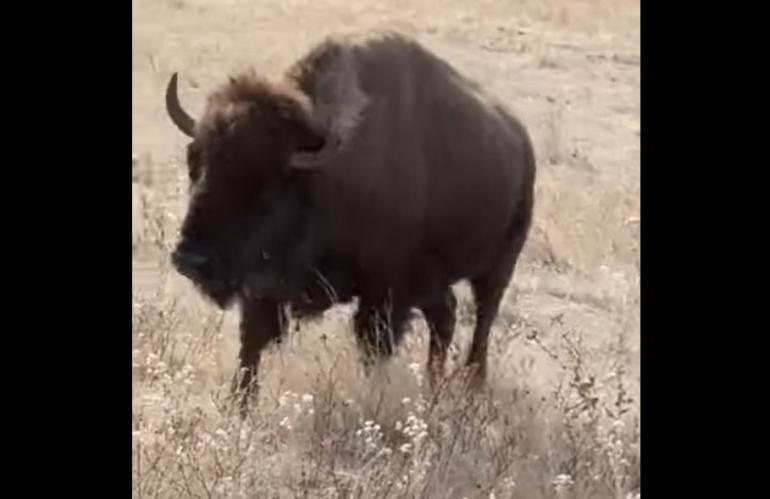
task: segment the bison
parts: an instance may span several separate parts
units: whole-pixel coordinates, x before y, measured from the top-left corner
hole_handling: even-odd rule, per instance
[[[469,79],[411,38],[393,32],[370,35],[328,37],[290,67],[279,79],[268,80],[250,71],[231,78],[209,96],[202,117],[194,120],[178,102],[176,72],[166,89],[166,108],[171,121],[192,140],[186,148],[191,198],[171,262],[206,296],[222,309],[236,302],[240,305],[240,369],[233,386],[243,408],[256,391],[256,375],[263,347],[282,336],[289,317],[316,315],[336,304],[358,299],[353,327],[366,367],[389,357],[397,346],[413,310],[422,311],[430,331],[428,370],[432,383],[441,375],[455,326],[456,299],[451,286],[464,279],[470,283],[476,307],[476,324],[467,364],[473,370],[472,385],[485,384],[489,332],[527,236],[532,221],[536,164],[531,140],[523,124]]]

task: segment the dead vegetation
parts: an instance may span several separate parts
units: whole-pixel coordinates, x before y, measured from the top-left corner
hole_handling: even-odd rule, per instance
[[[424,0],[377,2],[215,2],[208,0],[139,1],[134,3],[134,160],[133,498],[295,498],[639,498],[639,134],[638,3],[626,1],[531,1],[431,2]],[[182,143],[162,112],[162,90],[169,70],[182,70],[193,100],[231,68],[245,63],[276,70],[326,32],[384,23],[424,37],[428,44],[503,98],[531,129],[540,164],[535,225],[504,308],[492,334],[489,394],[474,399],[464,396],[451,381],[435,396],[422,385],[427,351],[425,326],[418,316],[398,357],[371,381],[361,377],[346,308],[334,309],[321,320],[292,329],[287,341],[267,351],[260,375],[265,385],[259,406],[245,422],[229,414],[226,402],[237,339],[235,314],[216,311],[168,268],[168,250],[174,242],[186,196],[185,175],[180,166]],[[450,355],[449,372],[463,361],[474,314],[465,287],[459,286],[458,329]]]
[[[617,338],[611,365],[605,371],[581,343],[581,335],[555,320],[548,334],[560,337],[556,346],[549,346],[523,321],[511,326],[518,332],[499,339],[492,350],[499,359],[511,348],[524,346],[542,353],[560,370],[551,391],[542,391],[527,384],[538,363],[532,356],[513,366],[496,366],[496,374],[507,368],[506,380],[496,379],[488,396],[466,397],[450,377],[437,393],[425,389],[423,380],[424,338],[412,336],[397,360],[370,382],[357,374],[357,358],[343,323],[332,326],[324,322],[321,331],[308,331],[288,345],[274,347],[263,373],[267,385],[258,408],[244,422],[231,412],[223,368],[216,363],[223,344],[222,315],[211,311],[192,332],[181,331],[186,318],[174,300],[158,296],[135,304],[134,397],[134,497],[318,497],[353,498],[572,497],[624,497],[640,488],[638,401],[630,396],[624,360],[628,353],[625,334]],[[457,367],[459,356],[455,356],[450,367]]]

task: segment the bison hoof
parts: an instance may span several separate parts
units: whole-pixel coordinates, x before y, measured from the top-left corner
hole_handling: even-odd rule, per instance
[[[251,407],[256,405],[258,394],[258,387],[255,380],[248,380],[247,377],[239,373],[234,376],[231,387],[231,401],[230,405],[232,409],[236,409],[242,419],[246,417]]]
[[[465,381],[466,391],[473,393],[479,393],[485,391],[487,384],[487,376],[486,367],[475,364],[472,364],[466,367],[465,377],[466,383]]]
[[[237,412],[241,419],[245,419],[248,415],[250,411],[256,404],[256,397],[254,391],[239,390],[232,393],[230,404],[230,413]]]

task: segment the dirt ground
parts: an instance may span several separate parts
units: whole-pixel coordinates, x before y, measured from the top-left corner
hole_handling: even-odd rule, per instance
[[[503,100],[526,124],[535,144],[538,163],[537,200],[534,225],[496,330],[489,374],[493,385],[503,388],[525,377],[528,386],[548,392],[560,374],[559,363],[551,355],[566,338],[578,338],[597,375],[605,375],[621,362],[631,382],[629,388],[638,412],[639,366],[640,60],[639,2],[631,0],[520,0],[438,1],[420,0],[358,1],[134,0],[133,12],[134,302],[172,303],[180,318],[170,330],[196,333],[214,312],[182,279],[168,271],[166,249],[172,242],[186,203],[186,174],[182,163],[185,140],[164,114],[163,92],[171,72],[180,71],[180,97],[191,111],[200,110],[205,93],[234,71],[252,67],[263,73],[278,73],[326,34],[387,27],[412,35]],[[344,321],[345,309],[332,313],[323,323],[311,325],[266,362],[265,377],[311,350],[301,338],[322,333],[349,334],[333,321]],[[237,336],[235,311],[224,315],[214,372],[204,373],[214,386],[223,383],[233,365]],[[461,329],[456,336],[457,349],[465,351],[472,324],[472,304],[463,301]],[[134,395],[140,399],[152,390],[137,381]],[[415,323],[414,332],[424,334],[424,325]],[[467,297],[467,290],[460,285],[460,295]]]

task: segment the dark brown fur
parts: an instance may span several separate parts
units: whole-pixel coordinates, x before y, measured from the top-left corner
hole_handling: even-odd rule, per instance
[[[242,309],[240,360],[243,376],[235,387],[250,390],[263,346],[280,336],[286,321],[285,304],[297,315],[316,314],[339,302],[359,298],[354,329],[368,360],[391,355],[400,338],[411,309],[421,308],[429,324],[431,380],[440,375],[454,328],[456,301],[450,286],[465,278],[471,283],[477,307],[477,322],[467,363],[476,367],[475,383],[481,385],[486,375],[487,337],[531,225],[536,160],[525,128],[474,84],[413,41],[392,34],[360,39],[326,40],[288,70],[282,81],[273,84],[251,74],[232,79],[209,98],[206,112],[196,124],[188,157],[192,186],[192,198],[175,262],[207,295],[224,307],[237,297]]]

